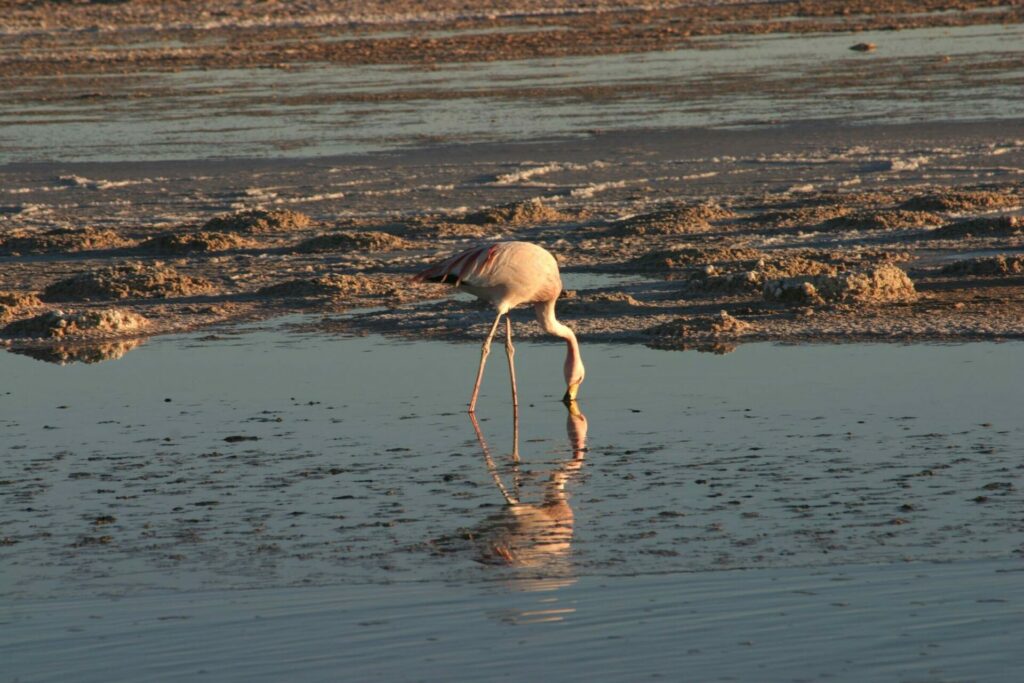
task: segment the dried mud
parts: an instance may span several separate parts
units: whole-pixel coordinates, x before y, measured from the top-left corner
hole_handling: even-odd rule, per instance
[[[186,223],[174,230],[127,221],[123,230],[105,228],[109,243],[139,243],[135,250],[113,254],[69,246],[61,262],[47,256],[10,254],[0,282],[10,293],[2,300],[7,337],[59,337],[87,333],[90,323],[38,311],[45,302],[78,302],[80,312],[103,311],[104,303],[116,299],[128,314],[148,317],[147,333],[158,334],[313,309],[338,315],[314,326],[332,331],[472,339],[484,334],[488,312],[450,297],[450,287],[412,282],[409,276],[427,264],[484,238],[525,239],[542,244],[557,256],[568,279],[589,274],[627,278],[622,284],[571,288],[559,306],[560,315],[586,339],[727,352],[735,343],[757,340],[797,341],[1007,339],[1024,337],[1024,291],[1020,282],[1019,183],[981,190],[967,187],[863,190],[719,195],[714,203],[658,199],[647,211],[643,194],[607,205],[584,198],[502,203],[467,214],[465,208],[333,220],[344,231],[322,232],[332,221],[289,210],[246,209]],[[104,336],[136,336],[139,326],[98,322]],[[180,249],[177,260],[163,264],[152,256]],[[955,259],[955,255],[994,249],[999,255]],[[533,325],[519,325],[517,334],[531,338],[541,332]],[[965,196],[986,209],[964,213]],[[501,223],[471,224],[484,215]],[[74,354],[55,353],[55,359],[74,360]],[[905,208],[922,204],[930,207],[927,212]]]
[[[213,292],[213,284],[204,279],[183,275],[171,268],[159,265],[130,263],[125,265],[105,267],[83,273],[51,283],[43,290],[42,299],[49,302],[76,301],[95,301],[157,297],[161,298],[180,297]]]
[[[935,238],[964,237],[979,236],[1001,237],[1014,236],[1024,234],[1024,216],[1005,216],[993,217],[983,216],[985,217],[969,218],[948,224],[934,231],[931,236]]]
[[[0,323],[6,322],[22,314],[30,309],[44,305],[38,297],[31,293],[0,291]]]
[[[171,233],[155,236],[140,243],[136,248],[140,251],[168,255],[188,254],[195,252],[212,252],[233,250],[249,247],[254,243],[240,235],[232,233],[201,232]]]
[[[111,230],[101,230],[85,227],[83,228],[56,228],[39,232],[22,230],[17,230],[4,237],[0,237],[0,255],[13,255],[49,253],[62,253],[106,249],[115,249],[131,245],[133,241]]]
[[[506,204],[471,213],[461,218],[462,222],[472,225],[482,225],[505,224],[513,226],[524,226],[562,223],[570,218],[537,197],[528,201]]]
[[[309,279],[297,279],[263,287],[257,291],[257,296],[274,297],[328,297],[352,301],[362,298],[376,298],[383,297],[399,301],[402,297],[402,283],[395,277],[333,274]]]
[[[803,305],[823,305],[827,303],[879,304],[914,301],[917,297],[913,283],[904,271],[892,265],[884,264],[864,272],[850,272],[812,275],[808,277],[789,277],[765,281],[763,292],[766,300]]]
[[[998,255],[991,257],[984,257],[961,260],[942,267],[940,274],[947,275],[1003,276],[1017,274],[1024,274],[1024,256],[1012,256]]]
[[[311,218],[303,213],[289,210],[268,210],[256,208],[218,216],[212,218],[202,225],[204,230],[246,234],[260,234],[293,231],[305,229],[312,224]]]
[[[703,204],[694,206],[670,207],[621,220],[613,229],[618,234],[631,236],[687,234],[704,232],[712,229],[712,222],[735,217],[732,212],[717,205]]]
[[[295,248],[296,252],[311,253],[342,251],[360,251],[373,252],[406,249],[410,246],[406,241],[399,237],[383,232],[363,232],[343,231],[343,232],[320,235],[300,242]]]
[[[135,336],[144,333],[149,323],[147,319],[140,315],[124,309],[107,308],[84,310],[56,310],[13,322],[0,329],[0,336],[11,338],[45,339],[50,338],[62,339],[70,337],[112,337]]]

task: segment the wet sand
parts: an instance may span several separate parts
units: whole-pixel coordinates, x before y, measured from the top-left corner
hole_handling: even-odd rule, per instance
[[[586,340],[650,344],[666,348],[726,347],[747,341],[797,341],[1018,339],[1024,334],[1022,302],[1021,144],[1018,121],[859,127],[822,123],[742,131],[644,131],[596,134],[584,140],[455,146],[316,160],[10,165],[4,170],[8,199],[0,287],[19,297],[3,308],[7,344],[24,346],[152,335],[313,310],[327,314],[322,330],[472,340],[484,334],[487,315],[442,287],[413,284],[408,275],[441,257],[487,239],[523,239],[544,245],[558,256],[566,276],[566,297],[558,309]],[[144,318],[139,324],[58,329],[48,320],[31,320],[54,310],[127,312]],[[523,336],[537,336],[535,324],[520,326]],[[589,284],[575,290],[574,276]]]

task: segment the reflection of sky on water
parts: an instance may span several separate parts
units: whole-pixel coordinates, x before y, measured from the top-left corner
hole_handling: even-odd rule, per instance
[[[43,104],[0,106],[0,137],[12,160],[90,160],[200,158],[232,156],[309,156],[390,149],[440,137],[451,141],[532,139],[554,135],[577,134],[593,129],[742,125],[758,122],[833,118],[889,122],[1022,117],[1016,82],[1021,70],[1004,65],[994,72],[977,67],[988,60],[1014,56],[1024,35],[1020,25],[917,29],[894,32],[716,37],[699,41],[700,49],[622,55],[441,65],[432,72],[405,66],[327,66],[285,71],[266,69],[211,70],[147,75],[145,82],[132,86],[148,91],[146,98],[51,107]],[[652,85],[656,90],[581,98],[561,95],[565,88]],[[455,97],[437,95],[503,88],[537,87],[551,89],[542,96]],[[370,95],[423,92],[423,99],[396,101],[331,101],[337,95]],[[855,41],[876,42],[878,52],[860,56],[847,49]],[[837,77],[833,84],[802,86],[804,78]],[[952,67],[935,69],[948,56]],[[716,81],[741,87],[713,87]]]
[[[544,572],[482,564],[472,544],[451,542],[503,511],[505,503],[487,470],[465,411],[479,346],[258,332],[201,341],[197,336],[158,338],[111,362],[60,367],[10,353],[1,354],[0,428],[4,433],[0,477],[6,485],[4,535],[21,539],[4,571],[6,585],[17,594],[134,590],[141,586],[195,588],[446,578],[466,582],[559,579]],[[847,562],[1006,556],[1020,544],[1013,489],[1003,486],[1018,464],[1021,344],[806,346],[748,345],[724,356],[583,343],[588,375],[579,400],[589,424],[587,463],[564,482],[574,519],[568,565],[575,576],[768,566],[809,566]],[[546,484],[569,456],[560,371],[563,349],[558,343],[521,343],[517,354],[521,407],[522,492],[528,503],[543,502]],[[513,439],[503,359],[497,356],[486,376],[477,414],[498,461]],[[64,548],[107,534],[113,544],[64,555]],[[100,529],[91,521],[106,514],[118,521]]]

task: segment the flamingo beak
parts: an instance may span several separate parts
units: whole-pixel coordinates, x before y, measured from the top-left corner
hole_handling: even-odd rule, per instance
[[[562,402],[568,405],[576,401],[576,399],[579,387],[579,383],[575,384],[569,385],[565,394],[562,399]]]

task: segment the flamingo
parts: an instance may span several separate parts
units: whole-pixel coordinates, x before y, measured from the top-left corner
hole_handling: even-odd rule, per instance
[[[562,400],[567,404],[574,402],[584,377],[584,369],[576,336],[572,330],[555,318],[555,304],[562,291],[562,284],[556,260],[550,252],[535,244],[517,241],[482,244],[457,254],[417,274],[414,279],[435,282],[448,282],[492,304],[498,313],[482,347],[480,362],[469,406],[469,412],[474,413],[487,357],[502,316],[506,316],[506,352],[510,374],[513,405],[518,406],[517,389],[513,359],[512,326],[507,312],[521,304],[533,304],[537,319],[547,333],[565,340],[568,348],[563,370],[567,389]]]
[[[551,588],[551,578],[557,583],[573,583],[572,568],[566,563],[573,539],[574,516],[566,489],[567,483],[583,466],[587,448],[587,419],[573,401],[568,406],[566,426],[572,455],[571,459],[559,463],[551,472],[544,489],[543,501],[539,503],[526,503],[519,496],[519,459],[518,448],[519,424],[518,410],[513,410],[513,447],[512,456],[515,480],[513,492],[505,486],[475,414],[469,415],[488,470],[507,504],[500,515],[491,517],[475,529],[475,542],[480,544],[481,562],[505,564],[515,567],[543,568],[548,579],[542,583]]]

